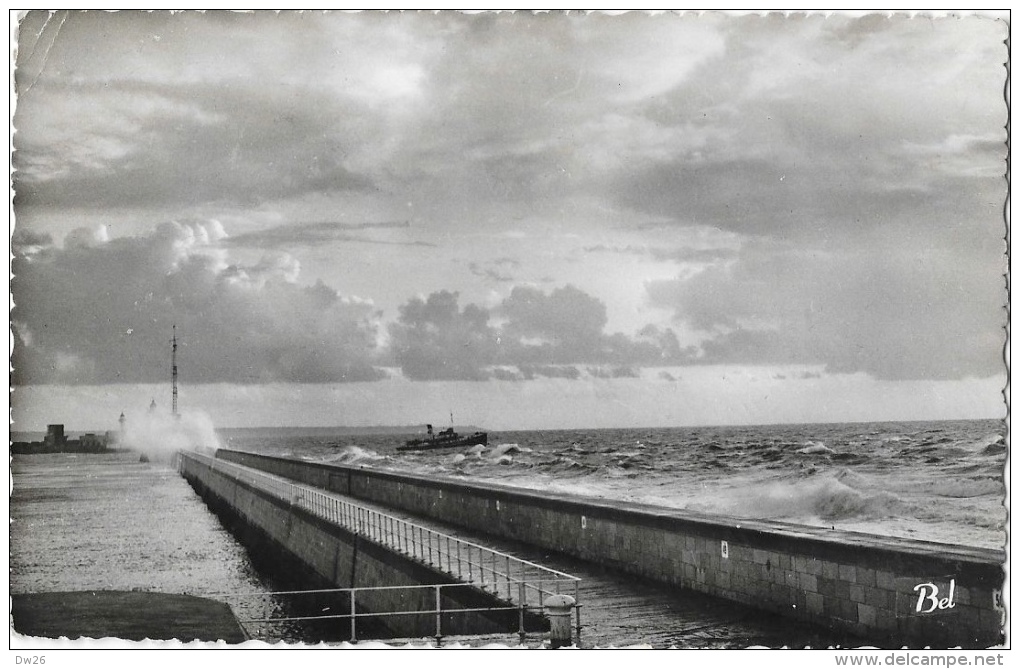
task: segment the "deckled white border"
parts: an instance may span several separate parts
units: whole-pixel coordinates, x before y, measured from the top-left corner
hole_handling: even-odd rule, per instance
[[[10,627],[10,643],[6,658],[8,666],[45,669],[87,665],[91,667],[137,666],[142,662],[149,669],[166,666],[180,669],[181,664],[219,667],[225,663],[238,663],[277,667],[282,660],[265,654],[223,657],[219,652],[227,649],[241,652],[253,650],[289,650],[303,652],[300,657],[289,656],[285,662],[302,666],[332,666],[353,656],[334,657],[308,652],[318,650],[437,650],[433,641],[399,646],[376,642],[306,645],[251,641],[236,645],[221,643],[165,641],[135,642],[112,638],[74,642],[66,638],[46,639],[18,634]],[[670,666],[681,662],[685,669],[737,665],[753,665],[773,659],[792,669],[803,667],[836,666],[833,658],[840,651],[807,650],[782,654],[781,659],[767,650],[749,649],[739,653],[723,653],[718,650],[703,650],[678,656],[664,651],[641,654],[640,662]],[[983,10],[963,10],[905,3],[893,10],[842,8],[837,9],[819,8],[816,4],[802,5],[793,4],[784,9],[715,9],[707,10],[734,16],[750,14],[811,14],[861,16],[879,13],[917,18],[933,18],[975,16],[1010,22],[1009,9]],[[473,654],[451,653],[423,656],[419,652],[412,661],[417,665],[434,661],[446,667],[456,666],[458,662],[508,664],[520,664],[519,656],[498,653],[481,658]],[[469,7],[452,4],[442,8],[469,12],[494,11],[589,11],[616,14],[632,11],[590,4],[585,7],[560,6],[554,9],[536,8],[525,10],[507,9],[500,6],[476,3]],[[9,52],[11,56],[11,74],[9,82],[9,107],[10,119],[9,154],[13,152],[13,117],[16,100],[14,89],[14,57],[19,16],[27,10],[9,10]],[[1010,546],[1007,539],[1006,581],[1003,591],[1007,613],[1005,649],[1010,646]],[[576,662],[581,658],[545,653],[528,655],[529,664]],[[641,11],[652,13],[699,11],[705,10],[663,7],[645,4]],[[985,651],[945,651],[937,654],[972,658],[976,655],[994,655],[998,650]],[[855,655],[877,655],[882,663],[894,655],[889,651],[859,649]],[[1005,473],[1007,511],[1010,509],[1010,489],[1012,458],[1008,456]],[[103,9],[167,9],[136,4],[128,6],[114,1]],[[216,9],[253,10],[250,3],[226,2]],[[62,9],[78,10],[95,8],[91,4],[73,1],[63,4]],[[512,650],[520,648],[497,644],[486,644],[480,648],[495,650]],[[438,650],[459,650],[479,647],[451,643]],[[1008,339],[1004,354],[1004,364],[1011,365]],[[371,3],[358,7],[367,10],[388,9]],[[626,653],[650,649],[649,645],[623,649]],[[6,250],[10,259],[10,235],[13,225],[9,225]],[[610,662],[617,656],[600,655],[594,659]],[[9,199],[9,220],[14,221],[13,202]],[[425,6],[405,5],[404,9],[433,9]],[[146,650],[144,658],[125,651]],[[45,658],[44,664],[30,663],[30,658]],[[1010,388],[1008,380],[1004,395],[1008,406]],[[1008,225],[1011,205],[1009,201],[1005,211]],[[1010,662],[1012,653],[1007,651],[1006,663]],[[331,6],[332,10],[345,11],[342,7]],[[1009,332],[1013,329],[1011,308]],[[9,186],[9,197],[13,198],[13,189]],[[1010,115],[1010,138],[1013,119]],[[14,485],[9,472],[9,485]],[[1010,434],[1008,444],[1012,444],[1010,423]],[[7,409],[10,417],[9,394]],[[1013,534],[1008,526],[1008,537]]]

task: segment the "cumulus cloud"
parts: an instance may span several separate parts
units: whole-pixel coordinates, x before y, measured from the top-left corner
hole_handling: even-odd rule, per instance
[[[447,291],[430,294],[426,300],[414,298],[401,307],[397,322],[390,326],[391,348],[406,377],[417,380],[482,380],[489,375],[482,369],[495,361],[497,349],[497,332],[488,324],[489,314],[485,309],[469,304],[462,310],[457,306],[458,294]]]
[[[528,287],[515,287],[503,302],[500,311],[507,319],[507,325],[503,329],[508,336],[521,341],[533,341],[539,344],[562,350],[569,349],[581,360],[588,358],[598,349],[607,319],[605,304],[571,285],[552,290],[548,295],[537,289]]]
[[[680,364],[693,360],[695,352],[692,347],[682,348],[674,331],[649,324],[634,336],[605,333],[606,309],[602,302],[570,284],[546,293],[533,287],[516,286],[492,313],[485,308],[469,304],[461,310],[458,304],[458,294],[446,291],[431,294],[427,299],[415,298],[401,307],[398,321],[390,326],[391,350],[406,377],[417,380],[453,379],[474,380],[493,378],[504,380],[529,380],[539,376],[572,379],[580,378],[579,364],[589,364],[588,375],[598,378],[615,378],[638,375],[634,366]],[[492,316],[498,316],[498,323],[489,323]]]
[[[77,241],[39,255],[17,255],[13,261],[14,382],[20,384],[145,382],[166,379],[169,368],[168,341],[173,324],[177,327],[182,382],[357,381],[380,378],[374,366],[378,314],[370,302],[345,297],[321,282],[306,287],[295,282],[300,267],[289,255],[273,254],[250,266],[234,263],[217,243],[225,234],[216,222],[188,221],[165,223],[147,235],[106,241],[82,231],[70,236]]]

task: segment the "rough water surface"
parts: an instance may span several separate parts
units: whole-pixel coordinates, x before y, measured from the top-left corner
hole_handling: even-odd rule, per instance
[[[489,434],[489,446],[420,452],[396,452],[401,436],[226,436],[225,447],[317,461],[498,482],[532,489],[555,490],[763,520],[774,520],[960,545],[1003,548],[1006,523],[1004,472],[1006,460],[1005,426],[999,420],[594,430],[524,431]]]

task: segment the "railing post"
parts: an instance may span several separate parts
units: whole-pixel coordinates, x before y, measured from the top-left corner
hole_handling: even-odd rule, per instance
[[[527,604],[527,590],[525,580],[525,567],[524,562],[521,562],[519,569],[519,576],[521,587],[521,591],[523,602],[526,607]]]
[[[456,546],[457,546],[458,571],[457,571],[458,579],[462,579],[462,573],[461,550],[461,543],[458,539]]]
[[[524,643],[526,634],[525,629],[526,590],[526,588],[523,579],[519,582],[519,628],[518,633],[522,644]]]
[[[357,643],[356,632],[356,590],[352,588],[350,591],[350,639],[351,643]]]
[[[510,557],[508,554],[506,557],[506,575],[507,597],[507,601],[511,601],[511,583],[510,579],[511,565]]]
[[[437,645],[441,645],[442,638],[441,623],[441,586],[436,584],[435,589],[436,621],[436,632],[435,634]]]
[[[576,618],[576,644],[578,648],[581,648],[581,612],[580,610],[581,606],[579,598],[579,581],[575,580],[574,585],[575,612]]]
[[[430,529],[428,532],[428,561],[429,565],[434,565],[433,558],[433,533]]]

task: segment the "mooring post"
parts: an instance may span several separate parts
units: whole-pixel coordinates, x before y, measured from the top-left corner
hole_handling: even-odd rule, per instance
[[[546,598],[543,604],[546,614],[550,621],[550,648],[558,648],[571,645],[572,641],[572,610],[577,601],[569,595],[556,594]]]

